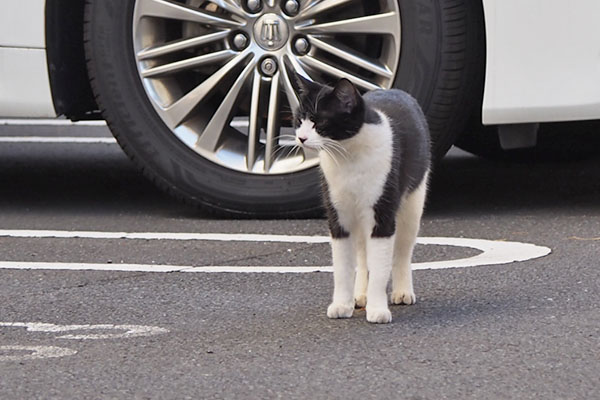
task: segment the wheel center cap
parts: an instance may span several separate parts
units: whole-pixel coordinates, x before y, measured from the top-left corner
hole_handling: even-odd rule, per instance
[[[259,46],[266,50],[271,51],[277,50],[284,46],[289,37],[289,29],[285,20],[280,16],[274,13],[270,13],[262,16],[257,20],[254,26],[254,39]]]

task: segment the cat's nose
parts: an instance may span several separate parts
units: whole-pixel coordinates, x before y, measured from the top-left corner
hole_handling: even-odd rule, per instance
[[[308,138],[302,137],[298,137],[299,141],[302,143],[304,143],[307,139]]]

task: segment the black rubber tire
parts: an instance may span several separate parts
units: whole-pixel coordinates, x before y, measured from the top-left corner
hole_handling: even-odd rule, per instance
[[[483,9],[480,1],[460,0],[399,0],[402,17],[402,46],[400,66],[395,86],[408,92],[417,99],[427,117],[432,138],[432,149],[434,160],[439,161],[453,144],[458,136],[464,132],[469,122],[480,112],[482,103],[485,72],[485,30]]]
[[[319,189],[320,179],[317,169],[277,176],[250,175],[225,168],[205,159],[194,152],[176,138],[155,112],[143,89],[134,61],[132,34],[133,11],[135,0],[86,0],[84,34],[88,70],[96,100],[110,128],[121,146],[148,178],[160,187],[176,197],[213,214],[240,217],[300,217],[315,216],[321,212]],[[445,154],[465,125],[471,114],[481,107],[485,46],[482,7],[480,3],[466,0],[399,0],[402,18],[402,54],[395,86],[408,91],[420,102],[428,118],[433,140],[433,152],[438,159]]]
[[[527,162],[570,161],[582,160],[596,156],[600,153],[600,121],[583,121],[540,124],[537,145],[531,148],[505,150],[501,147],[496,127],[492,126],[484,127],[478,121],[474,121],[471,128],[460,137],[456,143],[457,147],[480,157],[492,160]]]

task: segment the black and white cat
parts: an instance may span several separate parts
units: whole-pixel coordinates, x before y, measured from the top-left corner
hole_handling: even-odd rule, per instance
[[[319,150],[320,164],[323,174],[323,198],[327,211],[331,236],[334,273],[334,287],[333,300],[327,311],[328,318],[351,318],[355,306],[366,307],[367,321],[374,323],[390,323],[392,318],[388,305],[387,287],[391,273],[392,279],[391,303],[396,304],[413,304],[416,300],[412,281],[411,260],[425,201],[430,163],[430,137],[425,117],[416,100],[402,90],[377,90],[361,95],[350,81],[342,79],[332,88],[298,77],[301,104],[295,115],[296,142],[300,146]]]

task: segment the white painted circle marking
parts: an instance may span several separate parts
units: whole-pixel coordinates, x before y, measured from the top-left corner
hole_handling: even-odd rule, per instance
[[[77,351],[70,349],[53,346],[27,346],[15,345],[13,346],[0,346],[0,362],[7,361],[22,361],[47,358],[55,358],[69,356],[76,354]],[[19,354],[24,353],[26,354]]]
[[[278,235],[207,233],[120,232],[39,230],[0,230],[0,237],[39,238],[73,238],[147,240],[179,240],[224,241],[299,243],[329,243],[329,236],[300,236]],[[412,264],[414,270],[470,267],[503,264],[533,259],[545,256],[551,253],[551,248],[525,243],[462,238],[418,238],[417,243],[424,245],[441,245],[474,248],[483,252],[473,257],[454,260],[416,263]],[[174,265],[76,263],[0,261],[0,269],[35,269],[58,270],[88,270],[142,272],[190,272],[221,273],[225,272],[244,273],[293,273],[332,272],[332,266],[211,266],[201,267]]]

